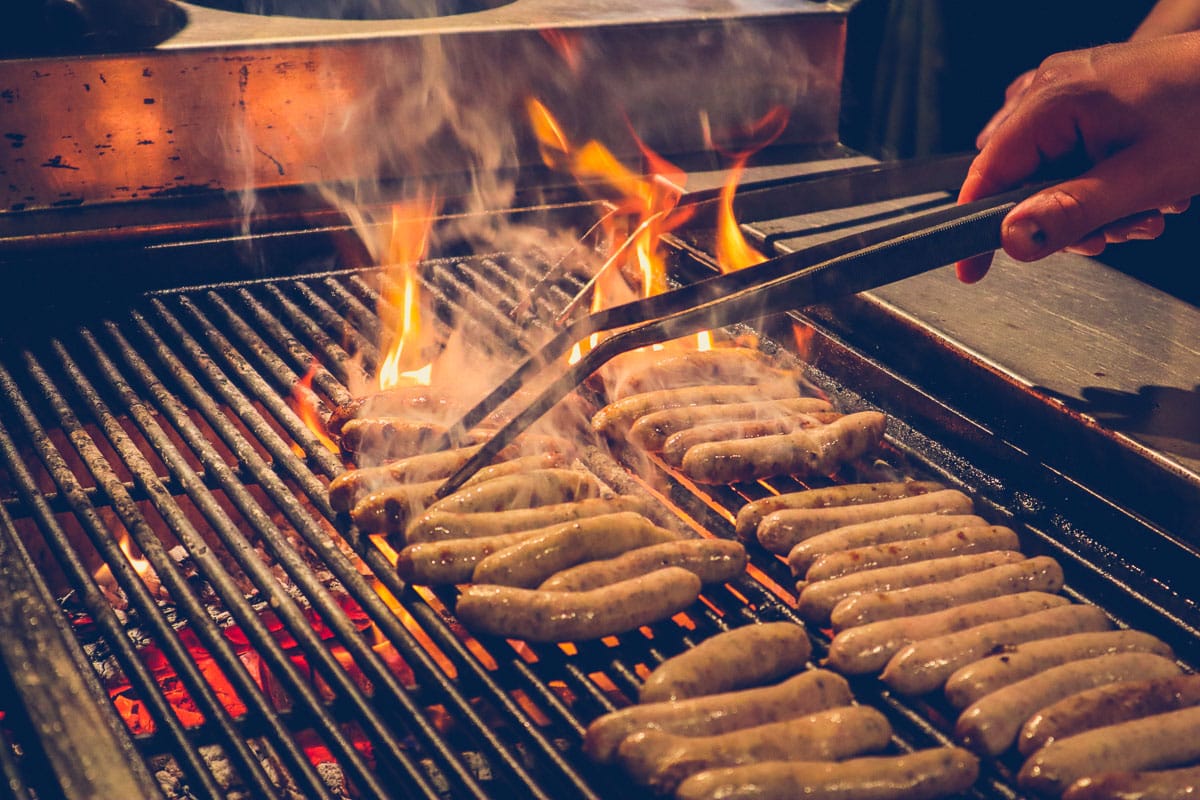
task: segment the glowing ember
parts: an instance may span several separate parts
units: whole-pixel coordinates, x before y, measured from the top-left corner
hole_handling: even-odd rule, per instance
[[[392,226],[378,311],[387,339],[378,373],[379,389],[386,390],[402,386],[429,385],[431,381],[431,363],[421,363],[421,321],[418,265],[427,253],[435,203],[417,201],[393,205]]]
[[[289,405],[309,430],[322,445],[335,454],[340,454],[340,448],[330,437],[326,428],[317,411],[318,398],[312,388],[313,380],[319,368],[318,362],[314,359],[305,375],[294,385],[289,400]],[[299,457],[305,457],[303,449],[294,443],[293,448]]]

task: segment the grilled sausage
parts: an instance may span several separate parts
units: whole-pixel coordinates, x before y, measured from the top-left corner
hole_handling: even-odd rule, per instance
[[[742,540],[755,537],[759,523],[767,514],[786,509],[811,509],[862,505],[904,498],[941,490],[946,487],[934,482],[918,481],[887,482],[848,484],[776,495],[747,503],[738,512],[735,524],[736,533]]]
[[[866,411],[846,415],[830,424],[785,434],[728,442],[713,442],[697,445],[688,450],[680,466],[680,471],[695,481],[705,484],[726,484],[781,475],[829,475],[844,464],[878,447],[886,427],[886,416],[880,412]]]
[[[853,698],[849,685],[841,676],[826,670],[811,668],[776,685],[714,694],[684,700],[634,705],[602,716],[587,727],[583,749],[594,760],[605,763],[615,758],[618,746],[626,737],[640,730],[654,730],[686,736],[710,736],[801,716],[825,709],[849,704]]]
[[[659,452],[668,438],[678,432],[702,425],[772,419],[788,415],[831,413],[834,409],[827,401],[817,398],[803,397],[708,405],[696,405],[666,409],[649,413],[640,417],[631,425],[627,437],[629,441],[646,450],[653,452]]]
[[[340,444],[345,450],[359,455],[362,460],[371,459],[375,464],[387,459],[401,458],[418,454],[433,440],[447,431],[446,424],[427,420],[423,421],[401,418],[364,418],[360,417],[346,421],[342,428]]]
[[[994,597],[1034,591],[1052,593],[1061,590],[1064,580],[1061,567],[1055,559],[1047,556],[1040,556],[1013,563],[1007,563],[938,583],[932,583],[889,591],[847,597],[835,606],[830,616],[835,632],[882,620],[924,614]]]
[[[803,669],[811,654],[811,643],[804,627],[788,621],[747,625],[717,634],[687,651],[666,660],[653,670],[641,687],[639,697],[641,702],[661,702],[724,692],[737,688],[765,683]]]
[[[1074,782],[1062,795],[1063,800],[1192,800],[1200,790],[1200,765],[1175,769],[1113,772],[1106,772],[1082,778]]]
[[[676,467],[681,466],[685,455],[693,446],[713,442],[723,442],[790,433],[801,430],[829,424],[843,416],[836,412],[820,412],[778,417],[769,419],[706,424],[681,431],[672,435],[664,442],[661,453],[664,461]]]
[[[365,531],[393,534],[401,533],[413,517],[421,513],[435,500],[437,491],[443,483],[442,479],[416,483],[405,483],[393,484],[369,493],[357,501],[351,511],[351,516],[357,526]],[[541,455],[526,456],[506,461],[483,468],[464,483],[461,491],[500,477],[520,474],[539,469],[548,469],[561,462],[556,454],[549,453]]]
[[[449,421],[463,410],[458,400],[443,392],[428,386],[411,386],[392,389],[356,398],[335,408],[326,425],[331,434],[339,437],[346,423],[357,417],[397,417],[438,421]]]
[[[1098,728],[1050,743],[1027,760],[1018,774],[1018,783],[1024,787],[1042,794],[1058,795],[1075,782],[1089,775],[1112,771],[1140,771],[1179,766],[1200,760],[1200,706],[1192,707]]]
[[[891,543],[925,538],[945,532],[970,527],[986,527],[987,523],[981,516],[933,513],[929,514],[908,514],[839,527],[803,540],[794,546],[787,555],[789,565],[796,576],[805,576],[813,563],[824,555]]]
[[[1059,665],[1005,687],[976,701],[961,714],[955,728],[955,736],[973,751],[996,756],[1012,745],[1023,723],[1039,710],[1072,694],[1098,686],[1141,678],[1174,676],[1180,673],[1180,667],[1171,660],[1158,655],[1134,652],[1110,654]]]
[[[797,610],[807,620],[820,623],[828,622],[833,609],[844,599],[869,593],[886,592],[897,589],[941,582],[989,569],[996,566],[1024,561],[1026,556],[1016,551],[999,551],[952,557],[859,572],[830,580],[810,582],[799,591]]]
[[[592,418],[592,427],[603,435],[616,436],[622,434],[640,417],[661,410],[691,406],[707,406],[716,404],[737,403],[751,396],[763,400],[794,398],[800,397],[800,390],[795,380],[786,380],[754,385],[711,385],[659,390],[622,398],[600,409]]]
[[[1025,722],[1018,737],[1018,748],[1023,755],[1029,755],[1052,741],[1104,726],[1188,707],[1200,704],[1200,675],[1183,675],[1158,679],[1136,680],[1094,688],[1063,699],[1039,711]]]
[[[860,800],[926,800],[957,795],[969,789],[978,777],[979,765],[977,758],[962,748],[945,747],[919,751],[899,756],[872,756],[837,762],[766,762],[755,765],[714,769],[695,774],[680,784],[675,796],[676,800]]]
[[[481,584],[496,584],[528,588],[534,588],[555,573],[584,562],[611,557],[639,547],[676,541],[679,537],[673,532],[655,525],[648,518],[633,512],[597,516],[560,524],[487,556],[478,563],[473,574],[473,582]]]
[[[703,770],[772,761],[832,761],[879,751],[888,746],[892,733],[891,726],[881,712],[868,706],[844,706],[796,718],[712,736],[688,737],[656,731],[639,731],[626,739],[619,745],[618,760],[633,780],[660,793],[670,793],[687,777]]]
[[[544,469],[500,477],[463,489],[430,505],[430,510],[464,513],[499,511],[517,508],[534,508],[540,506],[580,500],[600,495],[600,486],[591,474],[579,469]]]
[[[1015,551],[1020,549],[1018,536],[1009,527],[985,526],[957,528],[922,538],[858,548],[824,555],[812,563],[803,577],[810,582],[821,581],[863,571],[968,554],[995,551]]]
[[[747,559],[744,546],[740,542],[718,539],[692,539],[641,547],[610,559],[585,563],[558,572],[547,579],[537,588],[548,591],[586,591],[670,566],[682,567],[696,574],[704,584],[723,583],[734,579],[744,571]]]
[[[953,673],[947,680],[944,688],[947,699],[957,708],[964,708],[984,696],[1012,683],[1038,673],[1051,667],[1071,661],[1120,652],[1150,652],[1170,658],[1174,655],[1167,645],[1152,635],[1137,631],[1121,630],[1115,631],[1075,633],[1051,639],[1031,641],[963,667]]]
[[[1068,603],[1067,598],[1042,592],[1026,592],[996,597],[928,614],[884,620],[840,632],[831,641],[827,662],[829,666],[845,674],[859,674],[880,671],[895,653],[908,644],[990,622],[1017,617]]]
[[[455,608],[459,619],[472,632],[543,642],[583,641],[621,633],[664,619],[687,608],[699,597],[700,579],[683,568],[669,567],[649,574],[587,592],[570,593],[550,592],[493,585],[465,587]]]
[[[456,513],[445,511],[428,511],[414,518],[405,531],[405,540],[409,543],[490,536],[522,530],[527,530],[594,516],[625,511],[645,513],[647,504],[642,498],[629,495],[619,495],[614,497],[590,498],[577,501],[501,511],[469,513]]]
[[[489,555],[526,540],[540,535],[550,528],[538,528],[490,536],[416,543],[407,545],[399,552],[396,567],[399,574],[405,581],[426,585],[462,584],[470,581],[478,563]]]
[[[334,510],[341,512],[349,511],[357,501],[367,494],[392,485],[418,483],[447,478],[479,450],[478,445],[418,455],[377,466],[349,470],[337,476],[329,484],[329,501]]]
[[[617,400],[627,397],[654,391],[692,386],[732,384],[749,385],[776,380],[798,381],[798,375],[791,371],[777,367],[771,358],[760,351],[744,347],[722,347],[704,351],[680,350],[636,351],[624,354],[610,362],[605,368],[606,388],[609,396]]]
[[[1111,620],[1099,609],[1091,605],[1071,604],[1010,619],[988,623],[913,643],[903,648],[892,657],[881,674],[881,679],[897,692],[908,695],[924,694],[941,688],[955,670],[979,660],[998,649],[1037,639],[1047,639],[1078,632],[1107,630],[1113,627]]]
[[[758,527],[757,538],[766,549],[785,556],[800,542],[815,535],[846,526],[903,515],[931,513],[949,515],[971,514],[973,507],[971,499],[957,490],[943,490],[882,502],[841,507],[806,509],[786,509],[774,512],[763,518]]]

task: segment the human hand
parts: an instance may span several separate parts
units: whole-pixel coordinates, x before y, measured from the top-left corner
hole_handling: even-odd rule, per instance
[[[1005,118],[997,122],[962,186],[959,201],[968,202],[1022,185],[1069,160],[1082,159],[1087,165],[1082,174],[1045,189],[1019,204],[1002,222],[1001,236],[1004,250],[1017,260],[1032,261],[1064,248],[1095,256],[1109,243],[1161,235],[1164,214],[1186,210],[1188,199],[1200,190],[1200,32],[1058,54],[1043,62]],[[991,262],[991,254],[959,263],[959,278],[969,283],[982,278]]]
[[[1024,97],[1037,71],[1033,70],[1028,70],[1012,81],[1005,91],[1005,100],[1002,106],[992,117],[977,136],[976,143],[977,149],[982,150],[985,146],[1001,123],[1008,118]]]

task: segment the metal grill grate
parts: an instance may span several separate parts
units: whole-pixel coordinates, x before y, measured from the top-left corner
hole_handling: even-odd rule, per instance
[[[96,703],[143,722],[133,734],[138,751],[168,795],[205,798],[472,797],[598,798],[631,795],[623,775],[584,760],[578,746],[586,723],[635,695],[642,671],[713,633],[757,619],[795,618],[777,586],[789,584],[782,562],[755,553],[751,577],[709,591],[685,615],[621,637],[569,646],[536,646],[467,636],[447,615],[455,592],[407,588],[392,570],[386,546],[356,532],[327,505],[326,484],[344,465],[318,442],[283,399],[316,358],[315,391],[329,404],[343,403],[378,360],[377,273],[348,272],[166,292],[147,296],[126,313],[7,349],[0,359],[0,447],[5,509],[59,599],[79,646],[114,696],[94,688]],[[540,262],[481,258],[435,262],[427,280],[443,330],[475,326],[500,363],[546,334],[546,325],[514,326],[506,316],[545,267]],[[854,684],[859,697],[884,709],[897,727],[899,749],[947,741],[935,707],[898,702],[868,679]],[[730,512],[766,485],[703,492],[675,481],[668,496],[711,532],[728,536]],[[54,796],[35,755],[0,746],[0,764],[13,797]],[[979,782],[979,796],[1012,796],[1002,765]],[[562,304],[577,286],[567,276],[546,305]],[[611,466],[590,455],[598,473]]]

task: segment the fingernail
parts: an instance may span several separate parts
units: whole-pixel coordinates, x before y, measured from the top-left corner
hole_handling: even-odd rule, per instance
[[[1048,238],[1046,234],[1035,221],[1028,219],[1020,219],[1009,224],[1005,236],[1006,250],[1017,259],[1032,260],[1043,256]]]

